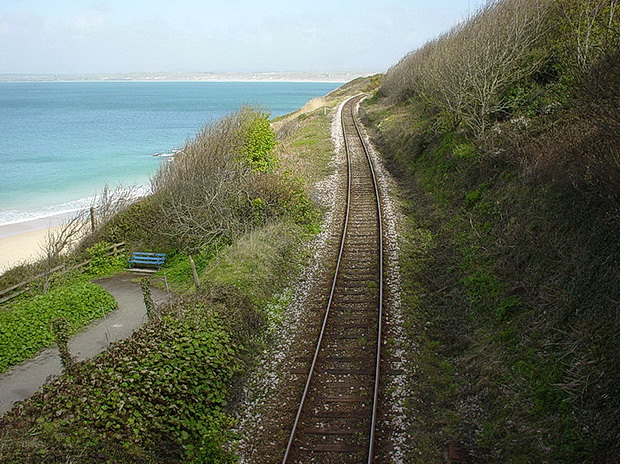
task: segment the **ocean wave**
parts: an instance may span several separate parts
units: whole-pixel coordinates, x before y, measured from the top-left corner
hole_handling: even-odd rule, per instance
[[[11,210],[0,210],[0,226],[15,224],[60,216],[71,216],[71,213],[76,213],[88,209],[97,201],[98,194],[87,197],[54,205],[46,206],[35,209]],[[135,199],[148,195],[151,191],[149,186],[144,185],[142,186],[132,187]]]
[[[175,156],[183,150],[181,149],[174,149],[175,150],[173,150],[169,152],[156,153],[152,155],[156,157],[167,158],[171,160],[174,159]]]
[[[49,206],[31,210],[12,210],[0,211],[0,226],[14,224],[48,218],[61,215],[67,215],[70,213],[75,213],[89,207],[95,197],[90,197],[57,205]]]

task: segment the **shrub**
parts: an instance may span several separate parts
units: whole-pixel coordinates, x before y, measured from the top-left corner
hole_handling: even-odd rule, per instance
[[[127,259],[125,255],[118,250],[110,254],[109,250],[111,245],[107,242],[99,242],[85,251],[90,257],[90,261],[87,268],[87,271],[90,275],[97,276],[109,275],[122,269],[127,265]]]
[[[274,171],[277,161],[273,153],[275,145],[275,135],[271,129],[267,114],[250,108],[245,108],[204,128],[202,132],[187,144],[174,160],[161,168],[153,181],[155,197],[160,207],[159,215],[162,219],[162,233],[169,238],[171,247],[193,254],[205,246],[221,241],[230,241],[240,233],[262,222],[264,217],[273,213],[266,210],[260,201],[269,202],[256,193],[257,185],[263,175]]]
[[[249,164],[254,171],[263,172],[271,172],[276,168],[277,160],[273,153],[276,143],[275,134],[271,127],[268,114],[246,107],[241,110],[242,132],[243,144],[241,148],[241,156],[243,160]]]

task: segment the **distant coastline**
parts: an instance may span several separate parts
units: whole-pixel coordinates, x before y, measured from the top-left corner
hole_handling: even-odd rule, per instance
[[[340,85],[327,79],[353,79],[352,74],[324,74],[320,76],[304,74],[203,75],[189,74],[149,74],[89,76],[0,74],[0,116],[5,116],[3,123],[4,150],[0,150],[3,163],[0,197],[0,272],[21,262],[37,258],[42,243],[48,230],[57,226],[60,220],[90,207],[106,185],[112,188],[121,185],[149,190],[151,176],[206,124],[235,111],[244,104],[261,105],[276,117],[297,110],[309,100],[329,93]],[[280,82],[275,79],[288,80],[298,79],[291,83]],[[237,82],[244,76],[247,83]]]
[[[364,77],[374,74],[373,72],[272,72],[250,73],[182,73],[147,72],[143,73],[118,73],[96,74],[28,74],[24,73],[0,74],[0,82],[281,82],[328,82],[336,83],[347,82],[360,77]]]

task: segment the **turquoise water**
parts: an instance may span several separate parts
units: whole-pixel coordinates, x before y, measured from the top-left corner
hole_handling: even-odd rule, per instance
[[[274,116],[285,114],[299,108],[311,98],[327,94],[340,84],[329,83],[145,82],[77,82],[29,83],[0,83],[0,225],[43,217],[88,206],[93,195],[99,194],[105,185],[147,185],[150,177],[165,158],[152,155],[171,152],[183,146],[184,142],[195,135],[205,124],[248,104],[260,106]]]

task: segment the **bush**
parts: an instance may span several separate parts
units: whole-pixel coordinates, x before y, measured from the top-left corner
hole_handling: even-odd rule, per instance
[[[110,275],[123,269],[127,264],[127,258],[124,253],[123,253],[118,250],[112,253],[109,252],[111,244],[107,242],[99,242],[87,250],[86,251],[90,258],[90,261],[87,268],[88,273],[93,276],[99,276]]]
[[[263,172],[271,172],[276,168],[277,160],[274,156],[273,151],[276,145],[275,134],[271,127],[268,114],[247,107],[242,109],[240,115],[242,122],[242,135],[244,142],[241,151],[242,159],[249,164],[254,171]]]
[[[265,113],[249,108],[244,108],[239,112],[226,117],[207,127],[184,147],[172,163],[168,163],[159,170],[153,182],[156,202],[161,206],[158,215],[162,218],[160,232],[168,237],[172,248],[189,253],[194,253],[206,246],[219,241],[229,242],[237,235],[263,221],[265,216],[276,213],[264,209],[260,197],[255,192],[262,175],[274,171],[277,161],[273,153],[275,137]]]

